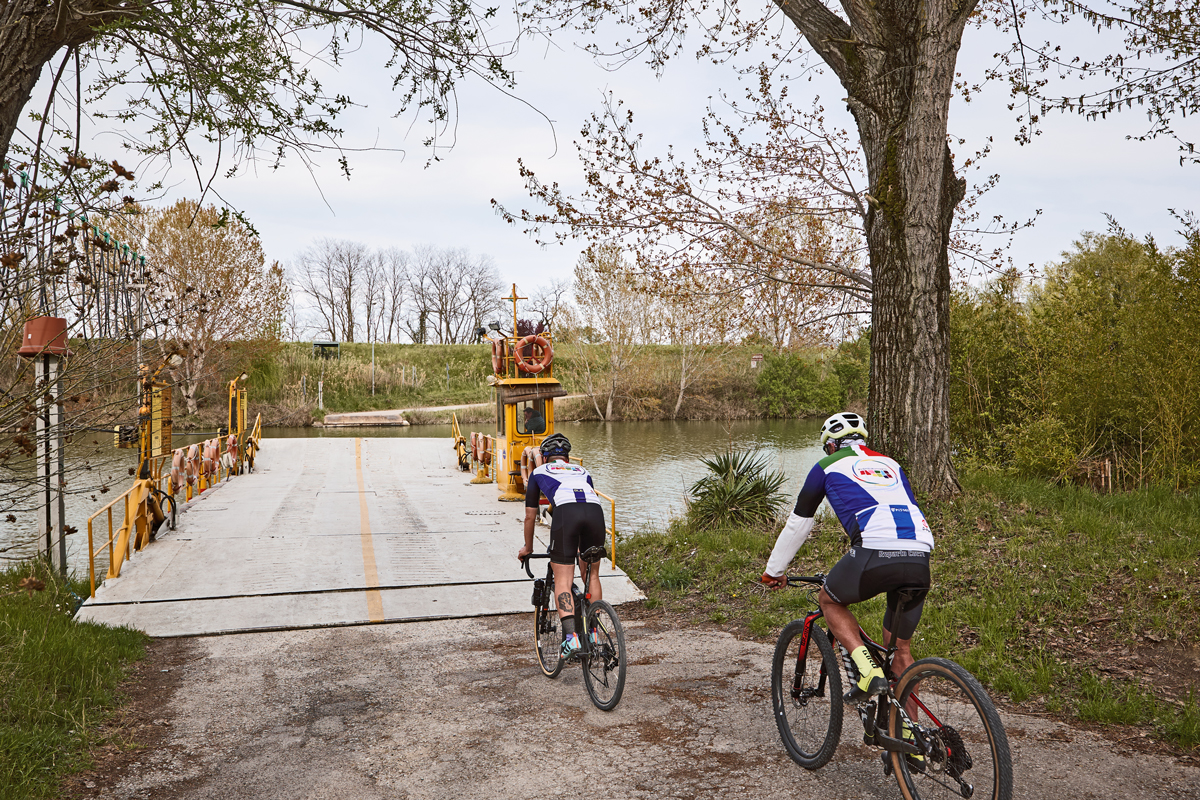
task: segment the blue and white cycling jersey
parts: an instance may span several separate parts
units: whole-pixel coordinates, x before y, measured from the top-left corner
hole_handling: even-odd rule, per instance
[[[812,468],[798,497],[794,512],[798,517],[813,518],[822,500],[827,500],[850,537],[852,545],[877,550],[907,549],[928,551],[933,549],[934,541],[929,525],[917,504],[907,477],[896,461],[872,450],[860,443],[854,443],[821,460]]]
[[[551,461],[535,469],[529,478],[526,499],[526,507],[536,507],[539,502],[539,492],[548,498],[552,506],[573,503],[592,503],[600,505],[600,500],[594,490],[592,477],[582,466],[562,461]]]

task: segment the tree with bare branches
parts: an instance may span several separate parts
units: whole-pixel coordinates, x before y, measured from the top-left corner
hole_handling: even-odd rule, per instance
[[[611,245],[595,245],[580,256],[575,269],[575,292],[581,318],[600,340],[593,345],[582,343],[577,344],[579,363],[586,393],[590,396],[598,415],[605,421],[614,419],[614,404],[641,352],[650,341],[655,325],[655,309],[652,297],[641,282],[638,274],[629,268],[619,247]]]
[[[445,0],[416,4],[398,0],[371,0],[365,3],[289,0],[149,0],[137,3],[102,0],[49,4],[36,0],[10,0],[0,10],[0,161],[5,160],[22,114],[40,78],[50,66],[49,111],[59,99],[72,109],[57,116],[65,128],[73,128],[83,106],[120,129],[129,145],[144,155],[187,154],[203,188],[224,171],[264,152],[276,165],[290,152],[307,159],[314,150],[335,145],[344,132],[338,126],[339,114],[354,103],[348,95],[327,88],[328,78],[314,63],[339,66],[354,49],[346,46],[355,37],[375,38],[386,47],[383,65],[399,95],[400,110],[417,104],[441,127],[453,113],[456,82],[470,74],[507,87],[512,81],[502,62],[512,45],[494,46],[488,38],[495,9]],[[217,143],[216,157],[201,161],[190,149],[195,140]],[[28,158],[35,163],[42,155],[40,137]]]
[[[366,274],[372,267],[372,253],[360,243],[341,240],[321,239],[301,253],[293,270],[292,278],[301,294],[308,299],[310,308],[317,321],[317,329],[334,341],[353,342],[359,325],[358,314],[363,299],[362,288]]]
[[[225,366],[215,356],[219,347],[233,340],[268,345],[277,342],[288,302],[288,289],[282,266],[277,262],[267,265],[259,239],[238,221],[224,218],[215,206],[198,207],[194,200],[181,200],[166,208],[148,210],[116,218],[113,225],[123,240],[136,242],[155,266],[157,278],[148,291],[154,307],[161,308],[165,323],[160,329],[158,339],[164,359],[172,350],[182,349],[183,363],[170,369],[189,415],[198,412],[197,389]]]
[[[868,270],[852,270],[839,263],[801,263],[870,303],[872,338],[869,424],[875,441],[899,458],[922,489],[943,495],[959,488],[950,453],[947,381],[951,244],[957,211],[968,194],[967,182],[955,165],[947,132],[951,94],[974,88],[968,80],[956,84],[957,55],[967,24],[993,20],[1016,35],[1012,59],[992,74],[1010,79],[1014,93],[1032,98],[1021,118],[1027,133],[1039,122],[1033,103],[1102,115],[1146,100],[1152,122],[1200,109],[1200,38],[1194,21],[1198,0],[1144,1],[1104,7],[1054,0],[1026,3],[888,0],[877,3],[843,2],[838,10],[819,0],[777,0],[773,11],[743,10],[735,0],[716,9],[704,0],[657,0],[641,5],[618,3],[599,6],[579,0],[532,0],[526,14],[548,27],[582,30],[593,53],[605,53],[596,36],[602,26],[615,21],[633,32],[606,54],[619,60],[644,56],[658,70],[679,50],[690,26],[703,30],[699,55],[718,59],[767,43],[761,76],[781,74],[807,57],[787,31],[797,33],[839,81],[856,124],[866,182],[855,188],[849,162],[838,155],[838,135],[825,133],[820,115],[775,114],[772,91],[759,91],[764,123],[776,130],[765,147],[742,139],[736,126],[723,129],[724,139],[708,142],[713,153],[694,173],[677,161],[639,154],[630,119],[610,103],[585,134],[585,147],[594,158],[587,174],[590,196],[579,203],[522,168],[532,194],[550,204],[549,220],[584,229],[597,220],[614,236],[652,237],[662,230],[666,247],[708,249],[712,236],[735,237],[758,250],[773,250],[751,227],[749,209],[770,209],[764,189],[774,193],[780,213],[789,213],[795,198],[808,214],[829,206],[807,201],[811,194],[828,196],[833,212],[861,220]],[[1053,43],[1031,48],[1021,36],[1029,10],[1046,11],[1056,22],[1078,15],[1099,28],[1113,26],[1126,34],[1126,52],[1093,62],[1061,57]],[[1044,75],[1055,70],[1109,83],[1077,98],[1050,99]],[[603,220],[606,186],[638,198]],[[538,214],[513,214],[509,217],[539,223]],[[725,250],[712,246],[712,257],[722,262]],[[780,251],[774,255],[796,261],[796,255]],[[780,18],[789,23],[782,29],[771,23]],[[1171,132],[1168,124],[1149,135]]]

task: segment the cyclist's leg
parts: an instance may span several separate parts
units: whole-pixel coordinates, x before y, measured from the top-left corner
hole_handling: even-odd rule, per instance
[[[930,586],[930,575],[928,553],[920,554],[909,551],[902,556],[899,552],[891,559],[879,559],[888,563],[866,574],[864,583],[876,592],[887,591],[887,602],[883,622],[884,643],[889,642],[892,632],[897,636],[895,646],[897,650],[893,660],[893,668],[897,677],[912,664],[911,641],[921,618],[925,599],[925,594],[905,602],[903,613],[897,615],[901,601],[898,589],[909,587]]]
[[[593,503],[577,503],[571,515],[579,554],[595,546],[603,547],[605,542],[605,527],[602,507]],[[598,601],[603,599],[600,577],[599,562],[592,565],[588,589],[591,601]],[[580,576],[587,574],[584,562],[579,559]]]
[[[859,624],[854,614],[847,607],[866,598],[861,596],[861,577],[869,559],[869,552],[860,548],[851,548],[830,571],[818,595],[818,600],[830,630],[844,648],[851,652],[864,645],[859,633]]]
[[[578,548],[567,519],[567,514],[560,513],[561,509],[557,509],[551,523],[549,552],[554,578],[556,595],[555,599],[560,619],[573,618],[574,612],[572,589],[575,567],[575,555]]]
[[[575,564],[561,564],[554,562],[552,566],[554,576],[556,597],[555,601],[560,619],[574,616],[574,609],[571,588],[575,571]]]

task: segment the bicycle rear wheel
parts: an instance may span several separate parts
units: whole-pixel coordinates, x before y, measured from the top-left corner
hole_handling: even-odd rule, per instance
[[[785,748],[792,759],[806,769],[815,770],[825,765],[832,757],[840,740],[844,710],[839,666],[827,633],[821,626],[813,624],[804,657],[799,657],[804,620],[795,620],[785,627],[779,638],[773,659],[771,679],[773,708],[778,729]]]
[[[623,628],[615,611],[609,603],[599,600],[591,603],[584,632],[591,640],[591,653],[583,658],[583,675],[586,688],[594,704],[601,710],[610,711],[617,705],[622,695],[626,676],[627,661]]]
[[[947,659],[931,658],[916,662],[905,671],[896,684],[895,694],[902,707],[911,699],[919,706],[913,723],[929,748],[929,756],[922,759],[891,753],[892,765],[905,800],[933,800],[968,797],[978,800],[1012,800],[1012,771],[1010,750],[1002,723],[991,700],[979,682],[963,667]],[[898,713],[891,713],[889,736],[901,739],[903,724]]]
[[[539,665],[544,675],[550,678],[556,678],[562,669],[561,648],[562,638],[560,621],[555,602],[552,575],[548,575],[542,601],[535,609],[535,644]]]

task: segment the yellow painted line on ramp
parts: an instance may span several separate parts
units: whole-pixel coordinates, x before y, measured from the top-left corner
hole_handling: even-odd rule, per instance
[[[361,439],[355,438],[356,470],[360,510],[360,531],[365,581],[368,588],[366,594],[369,622],[382,622],[384,619],[381,594],[378,588],[380,586],[370,525],[362,466]]]

